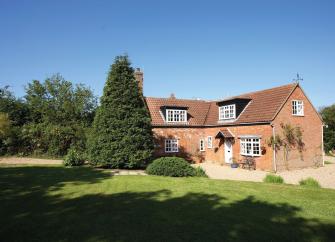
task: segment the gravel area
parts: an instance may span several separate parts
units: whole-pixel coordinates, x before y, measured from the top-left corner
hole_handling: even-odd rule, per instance
[[[311,177],[317,180],[323,188],[330,188],[335,189],[335,163],[329,164],[323,167],[315,168],[308,168],[297,170],[278,172],[277,174],[284,178],[285,183],[292,184],[298,184],[300,180],[306,178]],[[247,181],[262,182],[263,178],[271,172],[257,170],[253,171],[245,170],[240,168],[234,169],[228,166],[224,166],[208,163],[199,164],[206,172],[209,177],[213,179],[225,179],[232,180]],[[324,159],[330,161],[332,159]]]
[[[62,160],[48,159],[26,158],[28,157],[3,157],[1,158],[0,159],[0,164],[8,164],[10,165],[25,164],[41,165],[48,164],[62,164]]]

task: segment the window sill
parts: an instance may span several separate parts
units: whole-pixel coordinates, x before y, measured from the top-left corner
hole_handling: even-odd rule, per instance
[[[292,115],[292,116],[297,117],[304,117],[306,115],[293,114]]]
[[[244,156],[253,157],[260,157],[263,155],[258,155],[244,154],[240,153],[240,155]]]

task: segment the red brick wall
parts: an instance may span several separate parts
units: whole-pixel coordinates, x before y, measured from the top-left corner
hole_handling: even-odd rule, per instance
[[[153,129],[155,140],[155,157],[164,156],[179,156],[184,157],[189,160],[196,162],[200,162],[204,161],[203,152],[199,152],[199,146],[200,138],[204,136],[205,128],[189,128],[187,127],[183,128],[179,128],[168,127],[164,128],[155,128]],[[168,138],[178,139],[179,145],[179,153],[165,153],[165,139],[170,139]]]
[[[168,127],[164,128],[154,128],[153,130],[156,140],[155,156],[165,156],[172,155],[181,156],[196,162],[201,162],[206,161],[221,164],[225,164],[224,144],[222,139],[215,139],[216,134],[219,132],[220,127],[192,128],[175,128]],[[243,158],[240,154],[240,141],[238,137],[240,135],[261,135],[261,147],[264,147],[264,152],[260,157],[256,157],[256,163],[257,169],[268,170],[273,170],[272,161],[273,153],[271,147],[267,147],[266,141],[272,136],[272,129],[270,125],[250,125],[248,126],[239,126],[229,127],[229,129],[235,137],[233,145],[233,156],[237,161]],[[165,153],[164,147],[165,149],[164,138],[175,138],[179,140],[179,153]],[[213,148],[207,148],[207,136],[213,136]],[[201,152],[199,151],[200,139],[205,139],[205,151]]]
[[[288,168],[293,169],[308,167],[322,164],[322,123],[314,109],[312,105],[308,100],[304,94],[300,87],[297,87],[288,100],[273,122],[275,129],[276,134],[282,135],[282,130],[280,126],[281,123],[285,124],[289,123],[294,126],[300,126],[303,131],[303,141],[305,145],[302,153],[299,152],[297,148],[295,148],[290,152],[288,157],[289,159],[287,163],[285,163],[284,158],[284,153],[282,148],[277,152],[276,157],[276,161],[278,170],[284,170]],[[304,116],[292,116],[292,100],[303,100],[304,104]]]

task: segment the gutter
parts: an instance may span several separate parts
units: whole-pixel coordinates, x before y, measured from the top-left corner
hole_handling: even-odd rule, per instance
[[[276,155],[275,142],[273,145],[273,162],[275,174],[277,171],[277,166],[276,159]],[[275,139],[275,126],[272,124],[271,123],[272,131],[273,139]]]
[[[265,121],[263,122],[259,122],[241,123],[236,123],[224,124],[206,125],[192,125],[185,123],[187,124],[177,124],[173,123],[169,124],[168,123],[160,124],[152,124],[152,127],[157,128],[206,128],[225,127],[238,126],[242,126],[261,125],[265,125],[270,124],[270,121]]]

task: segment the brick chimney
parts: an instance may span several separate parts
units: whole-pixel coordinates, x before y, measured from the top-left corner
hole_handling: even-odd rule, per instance
[[[143,93],[143,73],[140,68],[136,68],[135,73],[134,71],[135,78],[138,83],[139,88],[142,93]]]

